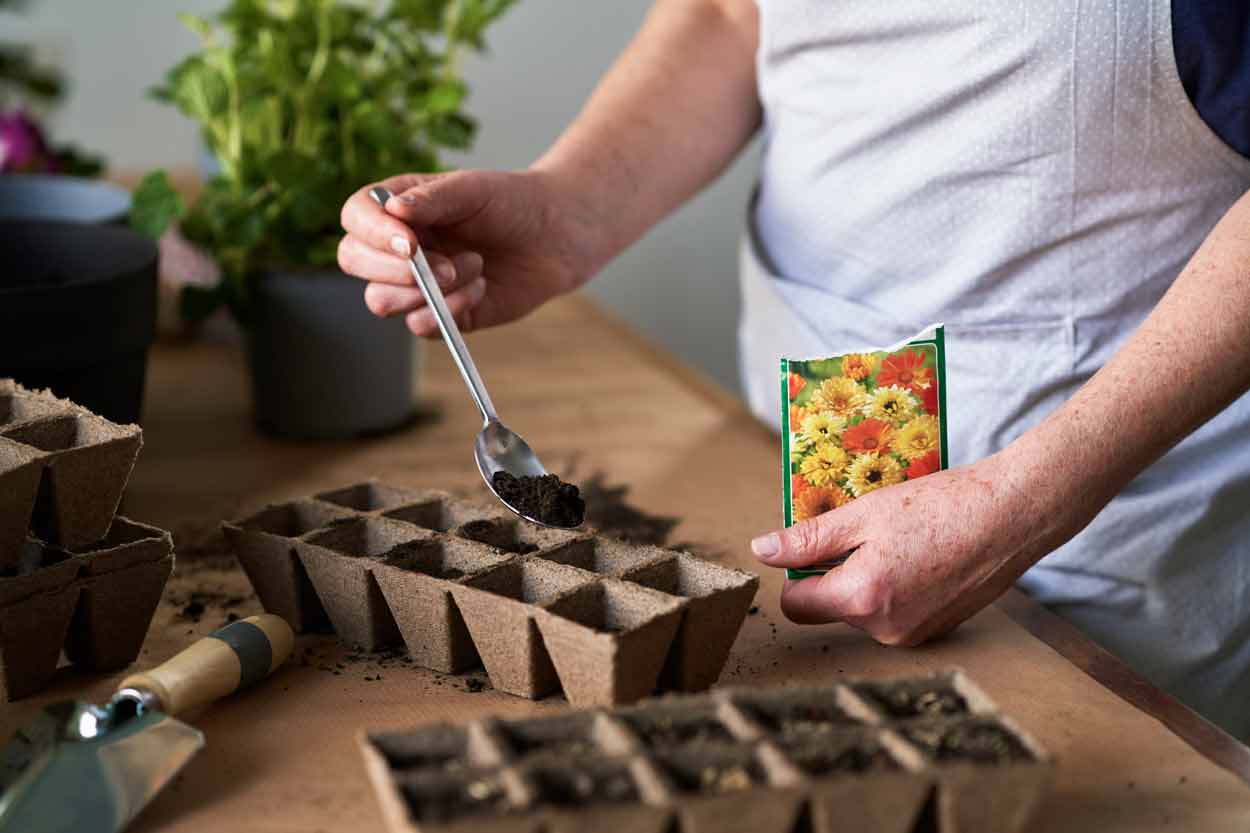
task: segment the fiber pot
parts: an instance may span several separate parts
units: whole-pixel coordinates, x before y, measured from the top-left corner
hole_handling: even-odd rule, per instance
[[[249,343],[256,423],[265,432],[292,439],[345,439],[392,430],[408,422],[414,414],[414,376],[417,343],[400,318],[382,320],[370,314],[363,301],[363,282],[337,271],[318,272],[269,272],[257,282],[254,316],[250,328]]]
[[[123,424],[139,422],[145,378],[147,351],[155,335],[157,291],[157,247],[152,241],[124,227],[39,221],[0,222],[0,275],[6,276],[0,287],[0,377],[11,376],[28,388],[47,388],[114,422]]]
[[[130,193],[121,186],[100,180],[51,174],[6,174],[0,178],[0,220],[32,220],[123,225],[128,219],[132,202]]]

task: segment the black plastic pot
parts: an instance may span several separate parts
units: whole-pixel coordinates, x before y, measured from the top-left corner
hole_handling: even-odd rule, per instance
[[[148,349],[155,335],[157,291],[157,248],[151,240],[120,226],[46,222],[0,222],[0,377],[12,376],[27,387],[46,388],[114,421],[124,423],[139,422]]]
[[[348,439],[392,430],[410,422],[415,412],[414,387],[417,345],[401,318],[382,320],[372,315],[363,303],[363,282],[335,271],[312,273],[273,272],[261,276],[254,297],[255,307],[248,340],[252,372],[254,412],[258,427],[270,434],[292,439],[315,440]]]

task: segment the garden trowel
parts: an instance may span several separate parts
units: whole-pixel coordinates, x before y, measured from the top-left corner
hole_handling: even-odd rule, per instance
[[[200,707],[261,680],[288,658],[295,640],[290,626],[279,617],[265,613],[233,622],[198,641],[154,670],[126,677],[104,707],[72,700],[49,705],[30,726],[20,730],[0,754],[0,832],[14,833],[115,833],[122,830],[204,745],[203,733],[172,716]]]

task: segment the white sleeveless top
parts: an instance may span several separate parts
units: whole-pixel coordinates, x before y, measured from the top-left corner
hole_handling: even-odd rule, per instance
[[[1250,162],[1222,142],[1194,110],[1178,78],[1172,45],[1170,0],[837,0],[759,0],[762,21],[757,76],[765,114],[765,154],[742,260],[744,305],[740,336],[744,388],[755,414],[776,426],[779,416],[778,357],[831,354],[847,347],[894,343],[933,321],[946,322],[949,423],[953,465],[969,463],[1000,449],[1063,402],[1113,354],[1154,306],[1215,223],[1250,186]],[[1134,481],[1084,532],[1027,573],[1022,585],[1152,679],[1241,737],[1250,730],[1250,399],[1244,397]]]

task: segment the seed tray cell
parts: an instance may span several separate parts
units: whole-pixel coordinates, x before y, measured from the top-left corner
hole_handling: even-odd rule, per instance
[[[715,683],[723,668],[758,588],[759,576],[714,564],[685,553],[673,553],[671,558],[642,563],[621,573],[620,578],[666,593],[687,599],[688,603],[671,652],[661,675],[661,687],[665,689],[692,692],[705,690]]]
[[[562,551],[575,542],[582,542],[586,540],[584,535],[571,531],[543,528],[512,517],[504,518],[480,518],[467,521],[453,528],[450,532],[457,537],[486,544],[511,554],[524,555],[534,554],[550,559],[549,553]]]
[[[649,701],[636,707],[619,710],[614,716],[628,731],[630,737],[638,749],[649,751],[709,745],[732,745],[751,738],[749,727],[744,729],[733,713],[721,700],[704,697],[676,697]]]
[[[412,498],[403,504],[384,511],[385,516],[437,532],[448,533],[459,527],[482,521],[492,521],[498,523],[507,523],[515,520],[515,516],[501,506],[486,506],[475,502],[458,499],[445,492],[434,490],[425,490],[414,494]]]
[[[10,378],[0,379],[0,430],[18,424],[64,412],[66,408],[61,401],[50,395],[26,390]]]
[[[966,763],[976,765],[991,765],[1035,761],[1035,756],[1026,743],[1005,725],[993,718],[953,721],[930,721],[897,725],[895,731],[929,758],[940,764]]]
[[[394,771],[416,774],[460,774],[471,770],[488,769],[495,767],[503,761],[503,755],[497,743],[479,723],[464,727],[445,724],[435,724],[416,731],[399,735],[383,735],[370,736],[369,740],[383,758],[388,768]]]
[[[575,589],[548,605],[536,615],[536,622],[567,698],[574,705],[599,705],[633,701],[646,696],[655,689],[661,669],[671,648],[685,604],[683,600],[620,581],[605,579]]]
[[[57,546],[74,548],[91,546],[107,533],[142,443],[142,431],[137,425],[117,425],[50,393],[28,391],[9,379],[0,380],[0,491],[5,497],[0,506],[0,569],[12,565],[29,529],[41,540]]]
[[[491,736],[507,761],[517,763],[546,759],[566,760],[570,758],[587,758],[597,755],[616,755],[627,749],[609,721],[598,712],[587,711],[570,714],[521,720],[491,722],[489,728]]]
[[[0,503],[0,569],[13,567],[19,559],[30,526],[45,462],[45,453],[37,449],[0,436],[0,495],[4,496]]]
[[[971,715],[991,710],[988,698],[960,673],[946,673],[904,680],[892,685],[883,685],[869,680],[852,685],[853,693],[883,721],[892,721],[925,718],[932,719]]]
[[[852,698],[848,698],[846,689],[839,687],[786,689],[776,694],[765,695],[749,691],[736,691],[729,694],[730,700],[751,727],[761,735],[777,740],[785,741],[823,736],[866,724],[863,707]]]
[[[741,711],[744,698],[780,706],[809,700],[853,703],[839,684],[821,689],[742,691],[665,698],[605,711],[576,711],[527,720],[474,722],[450,736],[446,726],[363,736],[370,777],[386,812],[390,833],[435,833],[461,823],[446,813],[447,801],[408,788],[414,771],[396,749],[464,749],[463,739],[481,730],[502,757],[481,759],[470,750],[462,760],[469,772],[491,772],[509,797],[493,814],[474,814],[475,829],[571,831],[608,829],[636,833],[758,833],[787,833],[799,829],[822,833],[857,830],[903,833],[911,832],[932,795],[939,833],[1019,832],[1028,821],[1047,787],[1052,764],[1043,749],[994,708],[993,703],[965,679],[960,683],[975,694],[982,712],[935,720],[911,720],[889,725],[856,722],[818,733],[763,734]],[[907,734],[928,731],[940,740],[959,730],[977,737],[991,730],[1009,738],[1008,748],[1025,750],[974,764],[927,754]],[[915,680],[876,681],[885,688],[914,686]],[[449,746],[438,738],[460,737]]]
[[[370,480],[315,495],[314,499],[333,504],[354,511],[362,512],[385,511],[421,499],[422,493],[396,487],[374,480]]]
[[[801,776],[772,749],[755,743],[736,746],[703,745],[658,752],[651,758],[664,791],[675,808],[682,829],[691,833],[710,833],[728,830],[761,831],[768,833],[788,833],[793,830],[807,797]]]
[[[62,651],[77,668],[93,671],[114,671],[135,661],[173,565],[173,547],[170,533],[118,516],[105,537],[93,547],[68,551],[31,538],[24,543],[17,564],[0,573],[0,694],[10,701],[38,692],[50,682]]]
[[[534,699],[562,691],[574,705],[609,705],[645,697],[657,688],[706,688],[719,674],[759,583],[756,576],[703,562],[686,554],[631,544],[588,533],[549,529],[520,520],[498,505],[481,505],[434,490],[400,489],[372,480],[264,509],[244,519],[222,525],[266,609],[286,617],[299,632],[329,625],[343,641],[371,651],[404,642],[417,664],[446,673],[459,673],[482,663],[498,690]]]

